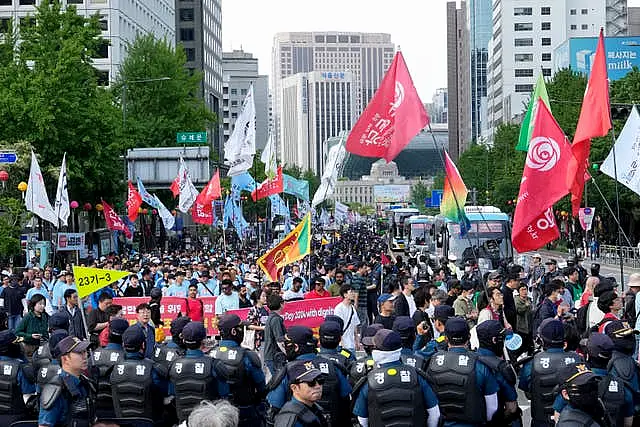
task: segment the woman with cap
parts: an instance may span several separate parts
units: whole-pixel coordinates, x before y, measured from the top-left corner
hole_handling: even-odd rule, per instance
[[[24,317],[18,325],[16,329],[16,336],[23,338],[23,345],[26,357],[30,359],[35,350],[40,346],[41,340],[47,340],[49,336],[49,315],[45,312],[46,298],[41,294],[34,294],[29,301],[28,306],[29,311]]]

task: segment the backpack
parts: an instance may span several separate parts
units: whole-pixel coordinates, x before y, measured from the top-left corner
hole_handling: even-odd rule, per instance
[[[587,304],[579,308],[576,313],[576,324],[578,332],[581,336],[589,335],[589,330],[587,323],[587,318],[590,305],[593,302],[589,301]]]
[[[625,296],[626,301],[624,309],[623,319],[629,322],[632,327],[635,327],[637,316],[635,305],[635,294]]]

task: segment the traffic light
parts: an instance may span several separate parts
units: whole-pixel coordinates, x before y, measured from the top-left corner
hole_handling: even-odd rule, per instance
[[[622,105],[616,105],[618,106],[613,106],[610,108],[611,116],[612,120],[621,120],[626,121],[626,120],[630,113],[630,106]]]

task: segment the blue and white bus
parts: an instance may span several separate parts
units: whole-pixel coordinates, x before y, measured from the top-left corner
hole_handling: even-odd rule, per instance
[[[419,253],[428,252],[434,255],[436,254],[436,240],[435,229],[436,219],[434,216],[426,215],[414,215],[405,220],[404,225],[404,234],[408,239],[408,245],[405,245],[406,250],[410,251],[413,249]]]
[[[389,237],[389,246],[392,251],[403,251],[408,243],[408,236],[406,235],[404,226],[405,220],[412,216],[419,214],[419,210],[415,208],[407,208],[392,206],[384,211],[388,219],[389,225],[388,235]]]

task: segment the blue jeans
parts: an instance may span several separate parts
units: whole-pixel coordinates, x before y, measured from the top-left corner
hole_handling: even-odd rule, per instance
[[[22,315],[18,314],[19,315],[9,315],[8,318],[8,326],[9,330],[15,330],[22,318]]]

